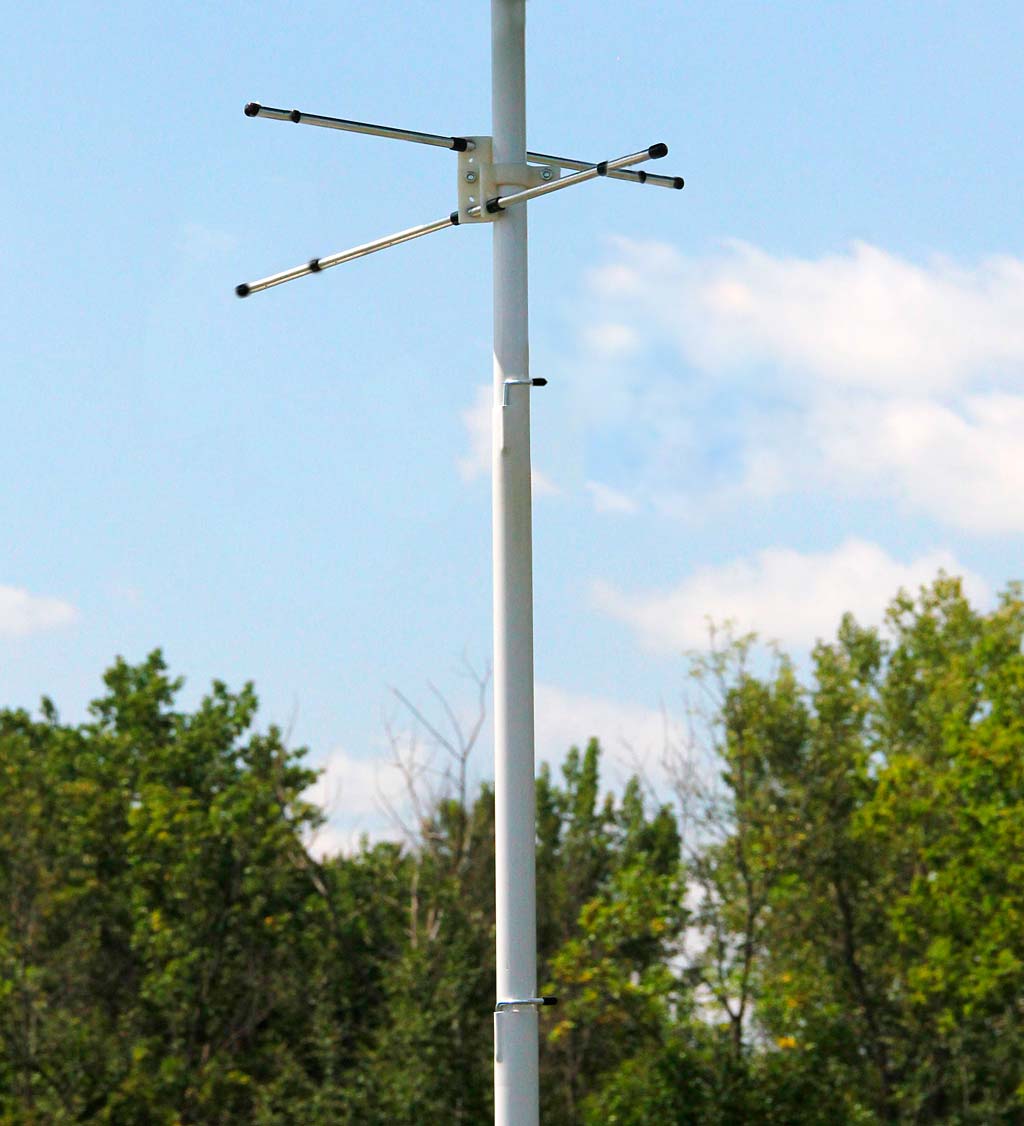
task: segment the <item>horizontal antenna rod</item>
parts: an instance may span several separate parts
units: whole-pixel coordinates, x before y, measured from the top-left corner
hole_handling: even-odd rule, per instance
[[[453,212],[450,216],[384,237],[341,252],[313,259],[306,263],[253,282],[239,284],[234,291],[240,297],[246,297],[251,294],[370,254],[458,224],[458,212]]]
[[[425,144],[457,151],[472,151],[476,146],[470,138],[439,135],[308,113],[294,109],[288,110],[265,106],[251,101],[243,109],[248,117],[263,117],[274,120],[286,121]],[[607,174],[612,178],[678,189],[684,188],[683,177],[665,176],[627,170],[613,170]],[[596,167],[595,163],[528,151],[526,159],[539,163],[553,164],[576,170],[586,170]]]
[[[610,178],[682,190],[684,186],[684,178],[676,176],[668,176],[637,171],[619,169],[607,172]],[[596,167],[595,162],[581,161],[559,156],[528,152],[526,160],[538,163],[555,164],[565,168],[577,170],[586,170]]]
[[[476,145],[467,138],[438,135],[349,120],[263,106],[255,102],[250,102],[244,108],[245,115],[251,117],[261,117],[340,130],[420,143],[460,151],[472,150]]]
[[[545,183],[502,197],[496,197],[486,201],[482,209],[480,205],[469,209],[469,215],[475,217],[480,215],[483,210],[493,214],[510,206],[599,177],[606,176],[614,170],[643,162],[650,159],[659,159],[668,154],[668,147],[663,143],[658,143],[642,151],[608,161],[604,161],[563,178]]]

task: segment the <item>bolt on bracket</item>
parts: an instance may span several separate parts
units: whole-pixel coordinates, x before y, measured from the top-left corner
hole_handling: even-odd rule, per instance
[[[551,162],[532,164],[494,164],[492,138],[488,136],[466,137],[473,147],[458,153],[458,206],[459,223],[493,222],[495,215],[486,211],[486,202],[497,197],[501,186],[533,187],[558,180],[561,170],[558,164]],[[469,213],[474,209],[480,209],[476,214]]]

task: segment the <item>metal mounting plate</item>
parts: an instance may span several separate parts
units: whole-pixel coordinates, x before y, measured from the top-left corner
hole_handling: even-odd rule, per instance
[[[474,142],[474,149],[458,153],[458,207],[460,223],[490,222],[495,218],[481,206],[496,194],[496,186],[493,179],[493,159],[492,138],[488,136],[474,136],[466,138]],[[469,209],[480,206],[480,213],[475,216],[469,214]]]
[[[499,185],[513,185],[525,188],[556,180],[560,177],[560,167],[554,163],[511,165],[493,163],[493,149],[491,136],[473,136],[466,138],[474,142],[474,149],[458,153],[458,207],[460,223],[492,222],[496,216],[487,212],[484,207],[486,201],[497,196]],[[470,215],[469,210],[476,207],[481,207],[480,214]]]

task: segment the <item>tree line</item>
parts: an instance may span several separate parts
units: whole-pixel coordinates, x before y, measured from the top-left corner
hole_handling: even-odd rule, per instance
[[[561,999],[542,1015],[542,1120],[550,1126],[600,1124],[883,1124],[1024,1122],[1024,604],[1015,584],[986,612],[970,606],[957,579],[941,576],[929,588],[894,599],[882,631],[850,618],[801,665],[744,637],[719,636],[690,666],[691,727],[666,756],[665,790],[639,775],[616,793],[601,785],[601,748],[592,741],[537,777],[538,942],[543,991]],[[53,703],[0,713],[0,1123],[484,1124],[490,1121],[494,984],[493,794],[489,785],[434,794],[406,843],[365,843],[351,853],[318,859],[306,845],[323,815],[303,797],[317,776],[275,728],[257,730],[255,690],[215,684],[194,711],[178,708],[181,686],[158,651],[136,665],[117,659],[85,724],[63,724]]]

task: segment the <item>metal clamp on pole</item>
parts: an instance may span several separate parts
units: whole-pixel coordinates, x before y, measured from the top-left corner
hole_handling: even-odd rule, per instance
[[[668,154],[668,146],[663,143],[658,143],[645,150],[612,160],[605,161],[560,179],[545,183],[505,196],[488,199],[484,205],[469,209],[469,214],[473,216],[479,215],[485,210],[492,214],[503,210],[510,206],[599,177],[604,177],[614,170],[644,162],[650,159],[660,159]]]
[[[547,385],[548,379],[541,377],[536,378],[514,379],[506,379],[503,384],[503,396],[502,403],[503,407],[509,407],[509,388],[512,386],[527,386],[542,387]]]
[[[259,117],[310,125],[425,144],[461,152],[474,148],[473,141],[463,137],[452,137],[390,127],[376,124],[307,113],[295,109],[287,110],[264,106],[256,102],[250,102],[244,108],[245,116]]]
[[[533,1007],[537,1008],[558,1005],[558,998],[555,996],[542,996],[529,998],[504,1000],[496,1002],[495,1013],[499,1013],[511,1008],[520,1007]]]

